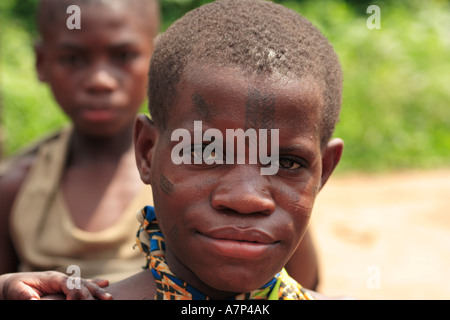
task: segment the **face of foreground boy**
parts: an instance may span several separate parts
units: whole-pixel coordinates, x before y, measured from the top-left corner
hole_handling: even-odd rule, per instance
[[[269,1],[251,0],[217,0],[192,11],[176,22],[161,35],[152,58],[148,85],[149,108],[153,121],[142,115],[136,122],[134,140],[137,165],[142,181],[152,185],[155,208],[147,206],[140,212],[141,224],[136,242],[148,260],[145,271],[107,287],[116,299],[223,299],[233,297],[292,300],[307,299],[301,286],[283,271],[279,272],[297,247],[305,232],[316,196],[340,160],[343,144],[339,139],[330,139],[339,115],[342,94],[342,75],[339,60],[327,39],[308,21],[293,11]],[[254,139],[234,150],[229,148],[228,131],[250,130],[259,132],[258,149],[269,151],[271,168],[274,162],[277,170],[268,175],[261,173],[268,165],[260,155],[259,162],[248,161],[254,153]],[[225,153],[226,163],[207,163],[205,156],[216,159],[222,157],[221,152],[207,153],[213,143],[206,137],[206,130],[215,132],[225,140],[219,142],[227,147]],[[186,155],[198,160],[198,153],[202,150],[204,162],[190,161],[179,163],[174,161],[174,151],[183,150],[183,159]],[[173,141],[173,133],[181,131],[194,140]],[[186,289],[188,285],[202,291],[199,298]],[[271,145],[267,146],[261,137],[270,130]],[[228,162],[234,157],[233,150],[243,162]],[[265,286],[270,278],[271,287]],[[183,149],[176,149],[181,142]]]
[[[218,67],[190,65],[183,77],[165,129],[158,129],[147,117],[140,117],[136,123],[135,139],[137,163],[143,182],[153,186],[155,209],[159,225],[165,237],[167,262],[174,274],[194,287],[215,299],[223,299],[238,293],[256,289],[265,283],[281,270],[298,245],[306,229],[316,195],[339,162],[344,143],[339,139],[334,139],[322,146],[320,128],[322,107],[321,88],[311,77],[292,79],[276,75],[259,77],[246,75],[237,67]],[[215,128],[221,131],[224,138],[226,129],[245,129],[250,123],[254,129],[279,129],[279,168],[275,175],[261,176],[259,164],[186,164],[175,165],[171,158],[171,150],[177,142],[171,141],[171,133],[178,128],[185,128],[193,134],[194,120],[202,120],[203,130]],[[250,108],[257,103],[259,108]]]

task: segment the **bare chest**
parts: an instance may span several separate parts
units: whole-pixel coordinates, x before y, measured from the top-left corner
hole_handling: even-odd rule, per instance
[[[122,216],[131,202],[142,188],[142,184],[136,169],[132,163],[125,162],[118,165],[98,165],[68,168],[64,174],[62,182],[64,198],[74,224],[82,230],[94,232],[103,230],[115,224]]]

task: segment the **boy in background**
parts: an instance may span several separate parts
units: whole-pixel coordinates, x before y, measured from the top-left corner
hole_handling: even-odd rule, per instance
[[[38,23],[41,39],[35,48],[37,72],[40,80],[49,85],[56,100],[71,122],[70,126],[41,142],[34,148],[17,159],[5,170],[0,179],[0,274],[18,271],[58,270],[65,273],[69,265],[77,265],[85,278],[104,278],[114,281],[136,272],[143,260],[133,248],[134,239],[131,231],[136,228],[135,213],[141,206],[152,202],[150,188],[142,184],[135,168],[132,134],[136,114],[145,100],[147,83],[147,72],[154,45],[153,40],[159,32],[159,8],[156,0],[109,1],[91,0],[76,1],[42,0],[39,5]],[[67,8],[74,3],[80,7],[81,29],[69,29],[66,24],[68,17]]]

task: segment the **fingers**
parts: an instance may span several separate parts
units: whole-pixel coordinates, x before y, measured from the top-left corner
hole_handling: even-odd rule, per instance
[[[89,281],[87,282],[92,281],[91,285],[96,285],[93,287],[91,286],[90,292],[92,293],[95,298],[102,300],[113,300],[113,296],[105,290],[103,288],[108,286],[109,285],[109,281],[105,279],[95,279],[93,280],[87,280]]]
[[[47,282],[52,284],[52,288],[55,292],[64,293],[67,300],[91,300],[95,299],[106,300],[111,300],[112,298],[111,294],[107,293],[102,287],[105,287],[109,285],[109,281],[104,279],[87,280],[79,277],[69,276],[58,272],[54,272],[50,271],[48,273],[52,280]]]
[[[43,298],[56,299],[64,298],[63,293],[66,299],[71,300],[90,300],[94,299],[109,300],[113,299],[111,294],[102,288],[109,285],[108,280],[103,279],[87,280],[77,277],[69,276],[59,272],[53,271],[48,271],[44,272],[16,273],[9,274],[5,274],[0,277],[0,299],[13,300],[30,300]]]
[[[66,296],[67,300],[92,300],[96,299],[105,300],[111,300],[113,299],[112,295],[107,292],[102,288],[109,284],[108,280],[100,279],[91,280],[87,280],[79,278],[75,280],[78,281],[78,285],[74,286],[70,288],[67,287],[67,291],[64,289]]]
[[[109,285],[109,281],[105,279],[94,279],[92,280],[87,280],[90,281],[94,282],[97,285],[103,288],[104,287],[108,286]]]
[[[40,298],[40,294],[24,283],[20,281],[13,281],[9,287],[7,289],[7,295],[4,296],[9,300],[39,300]]]
[[[34,290],[26,285],[22,283],[18,284],[22,287],[22,290],[19,290],[16,300],[40,300],[40,294],[39,294]]]
[[[87,280],[85,285],[94,298],[100,299],[103,300],[111,300],[113,299],[112,295],[105,291],[103,288],[109,285],[109,281],[104,279],[96,279],[92,280]]]

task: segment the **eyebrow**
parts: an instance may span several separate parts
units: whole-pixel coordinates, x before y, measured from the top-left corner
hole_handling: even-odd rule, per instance
[[[314,156],[315,154],[314,149],[304,144],[293,144],[285,146],[281,147],[280,145],[279,149],[279,153],[281,154],[284,153],[299,152],[303,154],[305,154],[309,157]]]
[[[108,46],[109,49],[117,50],[118,49],[122,49],[126,48],[133,47],[137,46],[138,44],[139,43],[135,42],[125,41],[127,42],[123,42],[115,44]]]

